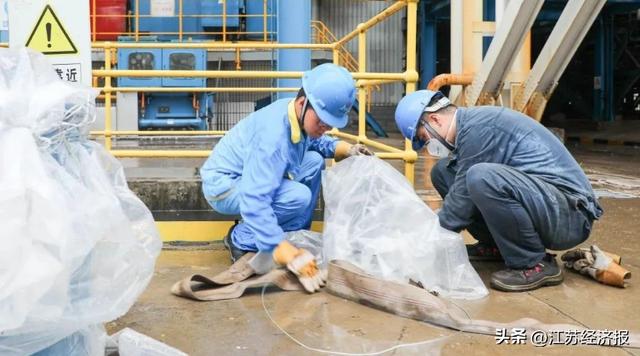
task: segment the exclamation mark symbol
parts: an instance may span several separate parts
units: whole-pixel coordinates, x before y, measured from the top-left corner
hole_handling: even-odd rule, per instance
[[[51,23],[46,23],[46,32],[47,34],[48,48],[50,48],[52,47],[51,42],[51,30],[52,26]]]

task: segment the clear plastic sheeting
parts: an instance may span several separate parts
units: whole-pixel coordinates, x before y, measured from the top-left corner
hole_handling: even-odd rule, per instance
[[[342,161],[323,173],[323,193],[325,204],[323,240],[324,257],[328,260],[339,259],[349,261],[373,276],[400,282],[420,282],[425,289],[445,297],[465,299],[476,299],[487,295],[488,291],[469,262],[462,236],[441,228],[436,214],[418,197],[406,178],[389,164],[375,157],[357,156]]]
[[[95,116],[95,89],[60,81],[45,57],[33,51],[0,49],[0,214],[3,222],[0,237],[0,354],[32,354],[51,347],[59,354],[93,354],[100,343],[104,352],[104,331],[99,325],[125,314],[150,281],[161,244],[151,213],[128,187],[121,164],[98,144],[87,140],[86,133]]]
[[[125,328],[111,336],[111,340],[117,344],[117,354],[120,356],[187,356],[187,354],[179,350],[161,342],[143,334],[137,332],[129,328]]]

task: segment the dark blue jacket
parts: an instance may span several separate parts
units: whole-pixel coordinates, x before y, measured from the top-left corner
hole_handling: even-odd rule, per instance
[[[559,139],[544,126],[527,116],[507,108],[488,106],[467,108],[458,108],[456,114],[457,136],[450,164],[457,171],[454,183],[444,200],[443,206],[439,214],[441,226],[452,231],[459,231],[465,228],[471,223],[476,210],[469,196],[466,183],[466,174],[469,168],[480,162],[504,164],[536,177],[556,187],[564,193],[577,201],[579,206],[593,219],[597,219],[603,214],[590,183],[584,172]]]

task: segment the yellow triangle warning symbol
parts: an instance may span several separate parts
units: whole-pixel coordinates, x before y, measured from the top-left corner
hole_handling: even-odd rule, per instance
[[[74,54],[79,53],[77,49],[64,27],[54,12],[50,5],[46,5],[43,11],[35,25],[25,45],[26,46],[47,55],[66,54]]]

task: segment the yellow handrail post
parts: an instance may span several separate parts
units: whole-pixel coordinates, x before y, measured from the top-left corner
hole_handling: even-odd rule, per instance
[[[111,76],[107,74],[104,78],[105,106],[105,129],[104,127],[105,135],[105,150],[110,151],[112,147],[111,136],[111,128],[112,124],[111,111],[111,94],[112,90],[111,83]],[[108,41],[105,48],[105,70],[110,72],[111,68],[111,51],[110,44]]]
[[[267,2],[269,0],[263,0],[263,42],[267,42],[267,37],[268,39],[267,32],[268,32],[267,27],[267,15],[268,11]]]
[[[178,32],[179,37],[179,41],[182,41],[183,37],[183,0],[179,0],[179,10],[178,14],[179,26],[179,34]]]
[[[358,138],[366,138],[366,87],[362,86],[358,86],[358,91],[359,109],[358,116]],[[358,35],[358,71],[362,73],[366,72],[366,30],[363,24],[359,24],[358,27],[360,31]]]
[[[136,0],[135,2],[136,6],[135,19],[135,27],[136,25],[135,34],[135,42],[138,42],[139,40],[139,23],[140,17],[139,10],[140,12],[139,0]]]
[[[226,23],[227,15],[226,0],[222,0],[223,10],[222,8],[223,15],[222,13],[223,21],[222,25],[223,33],[223,42],[226,42]]]
[[[418,79],[418,75],[416,69],[416,56],[417,24],[417,4],[418,0],[407,0],[407,21],[406,70],[406,94],[410,94],[416,90],[416,84]],[[415,163],[405,160],[405,175],[411,184],[413,185],[415,181]],[[409,154],[413,151],[411,142],[409,140],[405,140],[405,151]]]
[[[97,11],[96,4],[96,0],[92,0],[92,19],[93,17],[92,26],[92,41],[95,42],[97,37],[96,31],[97,25],[97,20],[96,15]]]
[[[339,50],[337,46],[336,46],[332,49],[333,55],[333,63],[337,65],[340,65],[340,54]]]

